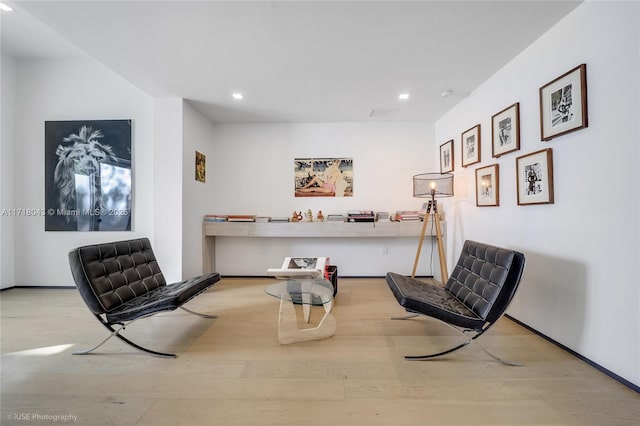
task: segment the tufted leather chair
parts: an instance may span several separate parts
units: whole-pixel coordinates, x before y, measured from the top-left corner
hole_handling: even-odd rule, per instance
[[[525,259],[523,253],[472,241],[466,241],[456,265],[447,283],[442,287],[433,282],[427,282],[390,272],[386,276],[386,281],[400,305],[410,312],[435,318],[449,325],[476,333],[473,337],[461,345],[440,353],[406,358],[411,359],[427,359],[446,354],[465,346],[482,334],[502,316],[516,293],[524,269]]]
[[[175,355],[152,351],[137,345],[120,335],[120,331],[124,329],[126,323],[161,312],[174,310],[180,307],[194,313],[181,306],[203,292],[220,280],[219,274],[214,273],[167,285],[165,278],[161,271],[152,249],[150,242],[147,238],[129,240],[85,246],[70,251],[68,256],[73,277],[81,296],[91,311],[104,326],[111,331],[111,337],[115,336],[138,349],[157,355],[174,357]],[[90,353],[104,342],[88,351],[78,352],[77,354]],[[121,325],[116,331],[111,325]]]

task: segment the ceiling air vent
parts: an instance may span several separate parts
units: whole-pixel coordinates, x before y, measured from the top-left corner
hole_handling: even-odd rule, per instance
[[[397,111],[396,109],[388,108],[375,108],[370,110],[369,117],[372,118],[388,118],[394,116]]]

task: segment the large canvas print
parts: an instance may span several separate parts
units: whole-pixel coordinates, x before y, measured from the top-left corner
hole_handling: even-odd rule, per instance
[[[353,195],[353,158],[295,158],[294,163],[295,187],[295,197],[344,197]]]
[[[47,212],[45,219],[45,231],[130,231],[132,220],[132,199],[131,120],[87,120],[83,121],[45,121],[45,205]]]

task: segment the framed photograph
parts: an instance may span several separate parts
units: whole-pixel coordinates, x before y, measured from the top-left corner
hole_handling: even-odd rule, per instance
[[[554,204],[553,176],[552,149],[549,148],[518,157],[516,160],[517,182],[517,200],[518,205],[548,204]]]
[[[476,169],[476,204],[478,207],[491,206],[499,206],[499,165],[497,164],[492,165]]]
[[[454,171],[454,153],[453,146],[454,140],[449,140],[440,146],[440,173],[446,173]]]
[[[132,156],[132,119],[121,120],[95,120],[45,121],[45,207],[47,211],[45,218],[45,231],[85,231],[89,232],[106,231],[132,231],[132,191],[133,185]]]
[[[497,158],[503,155],[520,149],[520,134],[519,130],[520,126],[519,117],[519,103],[515,103],[496,114],[492,116],[492,157]]]
[[[195,180],[199,182],[206,183],[206,158],[205,154],[195,151]]]
[[[540,107],[541,140],[548,141],[558,136],[588,127],[587,98],[586,64],[582,64],[543,86],[539,89]]]
[[[463,168],[481,161],[481,147],[480,132],[481,126],[478,124],[461,134],[462,166]]]
[[[353,196],[353,158],[294,158],[294,191],[295,197],[348,197]]]

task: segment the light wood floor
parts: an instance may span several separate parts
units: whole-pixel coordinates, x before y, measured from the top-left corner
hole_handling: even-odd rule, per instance
[[[178,359],[161,359],[140,353],[113,339],[99,349],[100,355],[74,356],[70,352],[95,345],[107,332],[90,314],[75,289],[13,289],[1,293],[1,425],[75,424],[80,425],[388,425],[576,425],[585,426],[640,425],[640,395],[506,318],[478,341],[497,355],[526,364],[522,367],[507,367],[491,359],[475,343],[443,359],[424,362],[404,361],[403,354],[422,354],[445,347],[458,337],[448,327],[426,318],[395,322],[389,317],[403,314],[383,279],[341,279],[333,313],[337,321],[337,334],[325,340],[280,346],[277,339],[278,300],[263,293],[263,288],[273,279],[224,279],[211,290],[188,304],[191,309],[219,316],[209,321],[180,310],[136,322],[123,333],[139,343],[158,350],[179,352]],[[312,322],[323,313],[322,307],[313,309]]]

